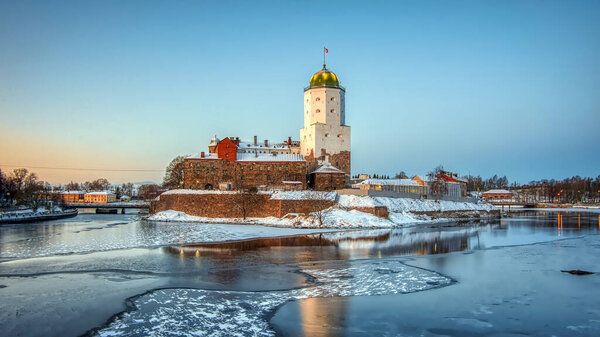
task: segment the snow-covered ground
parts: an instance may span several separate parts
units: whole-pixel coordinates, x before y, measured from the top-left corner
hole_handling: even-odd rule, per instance
[[[338,202],[341,207],[365,207],[386,206],[390,212],[416,212],[461,211],[488,211],[497,210],[496,206],[486,203],[480,203],[458,202],[442,200],[425,200],[405,198],[370,197],[366,196],[344,195],[340,195]]]
[[[314,213],[309,216],[297,216],[278,218],[274,217],[260,218],[211,218],[192,216],[185,213],[171,210],[156,213],[147,218],[152,221],[183,222],[221,223],[232,223],[259,224],[283,227],[310,228],[320,227],[329,228],[387,228],[402,225],[444,220],[439,218],[435,220],[431,217],[423,214],[416,214],[415,212],[473,211],[482,211],[486,212],[498,209],[488,203],[472,203],[447,201],[419,200],[404,198],[391,198],[345,195],[340,195],[336,205],[320,213]],[[288,200],[300,200],[312,197],[302,191],[293,192],[277,192],[273,194],[273,198]],[[389,212],[389,218],[381,218],[371,214],[352,209],[362,207],[374,207],[377,206],[386,206]],[[333,200],[335,193],[321,192],[318,196],[319,198]]]

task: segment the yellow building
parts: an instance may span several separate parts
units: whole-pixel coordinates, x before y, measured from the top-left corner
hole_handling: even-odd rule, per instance
[[[114,202],[116,201],[116,197],[113,193],[106,191],[103,191],[99,192],[90,192],[85,194],[84,197],[84,202],[87,203],[105,203]]]
[[[421,184],[417,181],[413,179],[367,179],[358,183],[351,186],[354,188],[363,190],[386,191],[401,193],[405,193],[423,195],[427,195],[427,186]]]

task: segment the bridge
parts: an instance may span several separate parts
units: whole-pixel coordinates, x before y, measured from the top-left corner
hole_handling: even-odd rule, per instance
[[[493,205],[495,206],[502,207],[503,211],[507,205],[509,211],[512,207],[529,208],[535,208],[537,207],[537,203],[532,202],[528,202],[513,200],[489,200],[488,202]]]
[[[122,202],[100,203],[65,203],[65,206],[71,208],[94,208],[115,209],[122,209],[122,213],[126,209],[149,209],[149,202],[139,201],[133,202]]]

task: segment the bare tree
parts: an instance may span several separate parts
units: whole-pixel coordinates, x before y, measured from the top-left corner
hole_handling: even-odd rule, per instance
[[[446,182],[438,177],[443,171],[443,165],[439,165],[427,174],[428,178],[429,193],[435,196],[435,201],[438,201],[439,197],[447,193],[447,187]]]
[[[258,200],[258,190],[255,188],[249,188],[251,189],[240,190],[236,191],[234,198],[234,204],[233,208],[237,211],[241,213],[243,219],[246,219],[253,204],[255,204]]]
[[[133,191],[134,187],[133,183],[129,182],[131,183],[125,183],[121,185],[121,190],[124,196],[125,195],[126,195],[130,197],[133,196]]]
[[[0,206],[4,205],[8,199],[7,195],[8,191],[7,180],[0,168]]]
[[[308,191],[305,195],[305,198],[308,202],[309,211],[318,221],[320,226],[322,226],[327,213],[329,209],[333,204],[333,202],[330,198],[331,194],[327,192]]]
[[[110,183],[107,179],[103,178],[100,178],[95,180],[90,183],[90,189],[94,191],[102,191],[107,190],[110,184]]]
[[[402,172],[397,173],[394,178],[397,179],[407,179],[408,177],[408,176],[404,171],[400,171]]]
[[[78,191],[80,189],[80,185],[76,182],[71,181],[70,183],[66,184],[65,190],[66,189],[68,191]]]
[[[155,184],[147,184],[145,185],[140,185],[138,193],[138,197],[143,200],[148,200],[156,198],[159,194],[160,190],[160,186]]]
[[[184,184],[184,160],[187,156],[177,156],[170,162],[166,169],[165,175],[163,179],[163,187],[169,189],[174,189],[183,188]]]

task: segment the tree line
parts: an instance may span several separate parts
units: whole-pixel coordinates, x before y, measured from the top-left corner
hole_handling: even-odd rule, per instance
[[[39,193],[50,191],[53,187],[48,183],[40,180],[36,174],[23,168],[19,168],[14,170],[8,174],[4,174],[0,169],[0,206],[13,205],[25,205],[37,209],[40,202],[39,197]]]
[[[575,176],[561,180],[557,180],[553,179],[547,180],[532,181],[520,188],[520,193],[523,198],[531,199],[536,201],[541,199],[548,202],[567,203],[588,202],[593,201],[597,202],[600,198],[600,174],[597,178]]]

